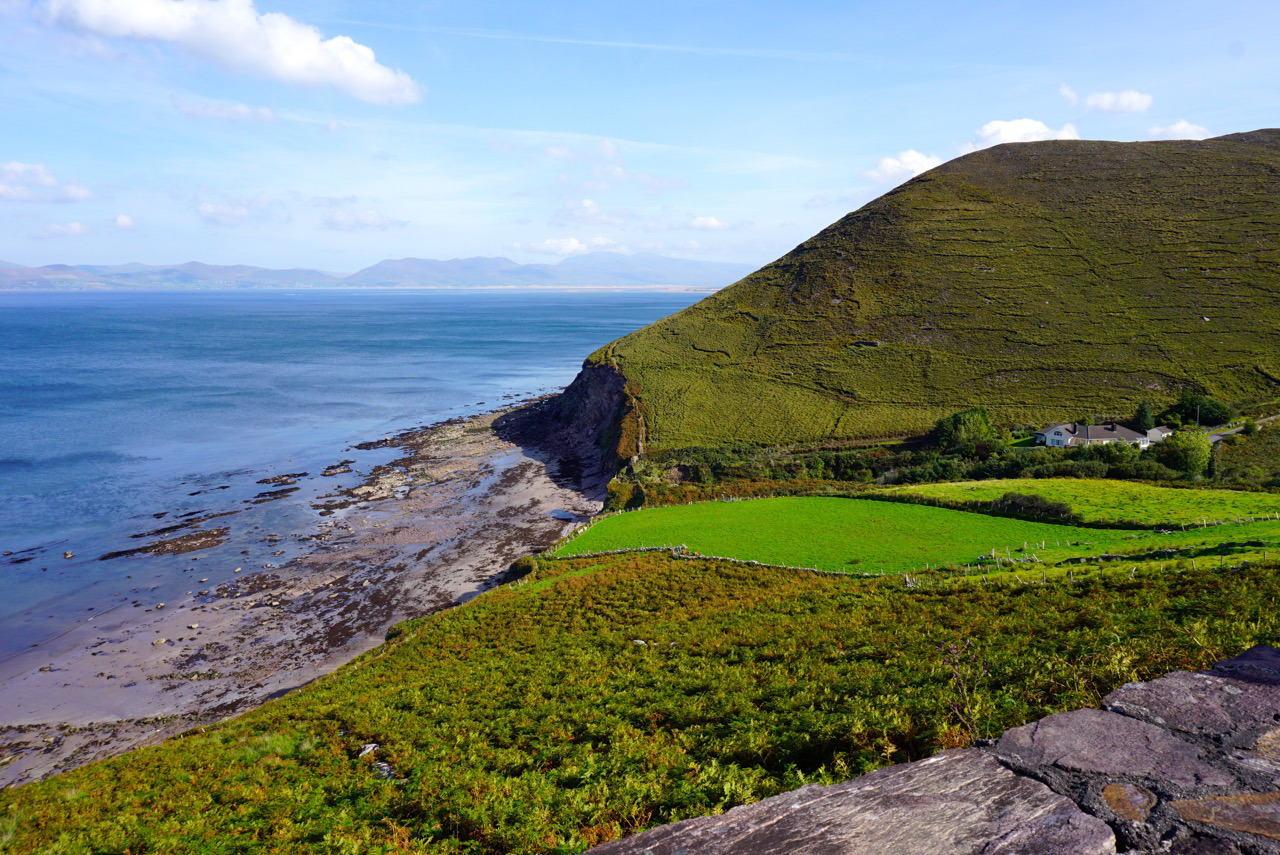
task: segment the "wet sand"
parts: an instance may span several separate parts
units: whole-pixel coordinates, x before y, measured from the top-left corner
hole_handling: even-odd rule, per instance
[[[235,575],[231,581],[203,588],[167,602],[122,603],[69,630],[59,641],[59,654],[26,654],[0,677],[0,786],[16,785],[160,740],[184,730],[235,715],[309,682],[381,643],[391,624],[458,604],[501,581],[512,560],[550,545],[600,509],[604,489],[598,473],[581,473],[572,455],[539,450],[516,438],[519,428],[495,430],[494,425],[518,424],[527,411],[505,416],[510,410],[411,431],[359,447],[400,449],[400,458],[376,467],[363,483],[316,500],[312,531],[273,534],[305,543],[303,553],[279,566]],[[225,534],[211,517],[206,534],[183,532],[178,550],[215,542]],[[263,489],[288,489],[288,475]]]

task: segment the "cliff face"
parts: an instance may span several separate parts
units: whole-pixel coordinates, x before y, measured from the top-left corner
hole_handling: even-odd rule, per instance
[[[1169,401],[1185,387],[1238,403],[1274,399],[1280,391],[1280,146],[1280,130],[1264,130],[1210,140],[1130,143],[1062,141],[1005,145],[966,155],[919,176],[840,220],[777,261],[696,305],[613,343],[592,356],[579,394],[566,397],[565,419],[578,403],[588,424],[622,399],[644,428],[619,425],[624,458],[640,448],[631,439],[644,437],[651,449],[736,443],[784,444],[832,439],[898,436],[925,431],[938,417],[974,405],[987,406],[1000,421],[1034,424],[1098,415],[1128,416],[1140,400]],[[597,397],[603,386],[589,376],[600,368],[620,373],[622,397]]]
[[[608,363],[586,365],[572,383],[559,398],[555,418],[559,428],[575,436],[583,447],[597,449],[605,465],[617,466],[638,458],[644,452],[645,426],[634,390],[615,366]]]

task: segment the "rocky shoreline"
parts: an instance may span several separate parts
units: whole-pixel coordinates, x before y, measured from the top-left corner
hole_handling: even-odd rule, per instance
[[[419,429],[356,446],[359,450],[388,449],[399,453],[394,460],[375,466],[361,482],[315,499],[311,531],[266,534],[264,543],[292,539],[304,545],[297,557],[202,588],[207,578],[192,579],[192,592],[171,602],[119,604],[64,633],[60,653],[48,657],[26,656],[22,667],[0,678],[0,786],[20,785],[241,713],[332,671],[380,643],[392,624],[455,605],[500,582],[512,560],[550,545],[601,508],[604,479],[567,439],[545,429],[553,398]],[[228,536],[224,526],[200,527],[210,517],[149,532],[160,540],[107,558],[195,552],[221,544]],[[285,497],[306,474],[298,471],[263,480],[262,502]],[[313,477],[341,475],[356,461],[344,460]]]

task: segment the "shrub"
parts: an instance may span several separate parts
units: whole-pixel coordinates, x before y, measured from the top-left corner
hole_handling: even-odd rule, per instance
[[[968,455],[973,455],[983,449],[987,449],[999,440],[999,435],[986,409],[982,407],[974,407],[943,418],[937,421],[931,434],[931,440],[941,449],[948,452],[958,452]]]
[[[1157,462],[1186,476],[1192,478],[1202,476],[1208,468],[1212,450],[1212,444],[1207,436],[1195,431],[1181,431],[1152,446],[1151,453]]]
[[[998,512],[1014,515],[1053,519],[1076,524],[1083,522],[1083,518],[1072,510],[1066,503],[1052,501],[1042,496],[1022,494],[1010,491],[1005,493],[1002,497],[992,502],[992,509]]]

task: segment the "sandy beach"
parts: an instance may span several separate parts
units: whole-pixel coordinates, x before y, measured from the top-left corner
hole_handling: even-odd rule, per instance
[[[194,577],[190,594],[165,602],[122,603],[79,624],[60,637],[56,656],[39,649],[10,662],[0,676],[0,786],[16,786],[240,713],[320,677],[381,643],[392,624],[458,604],[502,580],[514,559],[547,547],[600,509],[603,489],[600,473],[582,472],[573,455],[536,448],[529,439],[538,432],[525,427],[537,403],[414,430],[359,446],[394,450],[400,457],[375,467],[356,486],[331,492],[315,502],[308,531],[256,533],[264,539],[301,542],[301,553],[274,568],[247,568],[228,582],[202,588]],[[180,550],[185,558],[199,559],[201,549],[237,535],[221,530],[236,522],[211,516],[194,527],[162,534],[146,548]],[[295,481],[285,475],[269,487],[287,491]]]

